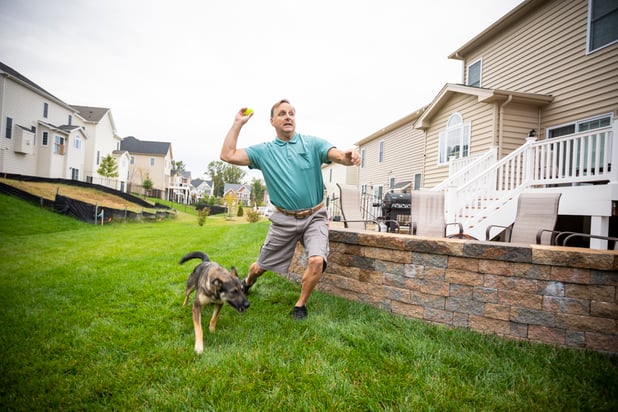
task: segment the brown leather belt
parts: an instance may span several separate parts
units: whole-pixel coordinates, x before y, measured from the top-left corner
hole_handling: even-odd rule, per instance
[[[308,217],[324,207],[324,201],[314,207],[309,209],[298,210],[292,211],[283,209],[276,206],[275,207],[277,211],[285,215],[294,217],[297,219],[303,219]]]

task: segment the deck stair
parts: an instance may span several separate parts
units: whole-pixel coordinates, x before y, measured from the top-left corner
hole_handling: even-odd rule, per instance
[[[585,203],[577,200],[577,192],[569,189],[584,186],[613,183],[618,182],[616,168],[612,169],[612,164],[617,164],[618,153],[612,152],[614,131],[611,126],[564,137],[537,141],[535,137],[529,137],[523,145],[501,159],[497,160],[497,148],[492,148],[480,156],[466,159],[451,168],[449,178],[431,190],[445,190],[446,221],[454,221],[462,223],[465,232],[479,239],[484,239],[486,227],[490,225],[509,225],[514,221],[519,193],[523,191],[539,190],[564,192],[561,202],[569,202],[569,196],[575,197],[570,203]],[[579,213],[574,211],[569,211],[567,205],[564,212]]]

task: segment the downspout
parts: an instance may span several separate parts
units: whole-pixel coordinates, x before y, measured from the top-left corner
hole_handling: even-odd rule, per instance
[[[504,107],[511,103],[513,96],[509,95],[506,101],[500,105],[499,110],[499,115],[498,148],[498,159],[502,159],[503,155],[503,146],[504,124]]]

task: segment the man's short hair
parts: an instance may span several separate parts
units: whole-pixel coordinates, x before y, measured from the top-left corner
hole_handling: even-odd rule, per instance
[[[291,105],[290,101],[286,99],[281,99],[281,100],[274,104],[271,109],[270,116],[272,119],[274,115],[274,112],[278,106],[279,106],[284,103],[290,104]]]

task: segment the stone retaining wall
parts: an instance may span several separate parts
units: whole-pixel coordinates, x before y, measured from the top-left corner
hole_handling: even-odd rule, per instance
[[[329,266],[316,290],[372,305],[397,314],[433,323],[465,328],[510,338],[613,353],[618,353],[618,310],[617,299],[618,273],[618,252],[574,248],[451,239],[434,239],[389,233],[357,232],[345,229],[331,229]],[[304,269],[303,250],[299,245],[289,272],[285,277],[299,283]]]

